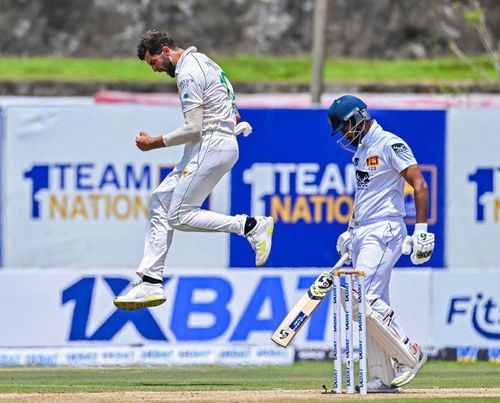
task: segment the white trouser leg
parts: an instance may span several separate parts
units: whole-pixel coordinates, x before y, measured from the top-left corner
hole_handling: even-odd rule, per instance
[[[396,319],[394,311],[389,307],[389,288],[392,269],[401,255],[401,245],[406,233],[406,227],[403,222],[383,221],[355,228],[352,245],[353,265],[356,269],[364,270],[366,275],[366,299],[373,310],[379,314],[383,321],[389,325],[399,337],[400,341],[410,346],[408,337]]]
[[[401,255],[401,248],[402,242],[406,234],[406,228],[403,222],[399,223],[397,222],[382,221],[354,228],[352,245],[353,267],[365,271],[366,293],[367,299],[388,298],[388,294],[391,273],[394,266]]]
[[[167,213],[171,200],[173,192],[181,174],[180,170],[174,169],[162,182],[155,190],[152,194],[148,209],[148,224],[145,239],[143,257],[137,270],[138,276],[142,278],[145,275],[157,279],[161,279],[163,274],[165,259],[173,237],[173,228],[168,224]]]
[[[205,232],[225,232],[243,235],[246,216],[242,215],[230,216],[206,210],[201,209],[200,206],[223,176],[231,170],[238,158],[238,148],[236,140],[230,137],[214,136],[207,135],[202,139],[198,150],[188,163],[174,191],[171,204],[168,213],[168,222],[171,227],[182,231]]]
[[[404,341],[406,334],[395,318],[395,314],[391,309],[389,305],[389,290],[391,273],[394,266],[401,255],[401,248],[402,242],[406,234],[406,227],[403,222],[391,221],[381,221],[375,223],[355,228],[352,247],[353,259],[353,267],[365,271],[366,299],[370,304],[375,312],[379,313],[382,318],[389,314],[392,316],[391,324]]]

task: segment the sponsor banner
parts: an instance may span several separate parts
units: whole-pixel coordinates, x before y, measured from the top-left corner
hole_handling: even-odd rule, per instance
[[[134,276],[132,270],[116,270],[104,272],[97,270],[0,270],[0,294],[5,301],[15,301],[15,303],[0,305],[1,328],[5,330],[0,333],[0,347],[108,346],[141,345],[167,346],[174,345],[188,346],[192,343],[203,343],[207,347],[211,345],[256,345],[266,348],[275,346],[270,338],[288,312],[302,296],[318,276],[320,269],[304,269],[300,270],[214,270],[209,274],[203,269],[188,271],[173,271],[163,280],[168,302],[156,308],[133,311],[116,310],[111,299],[125,290]],[[429,325],[432,299],[430,293],[430,271],[408,271],[395,272],[391,284],[393,305],[406,331],[423,344],[429,343],[431,338]],[[330,292],[292,342],[295,347],[332,347],[332,303]],[[230,362],[254,354],[245,350],[223,354],[224,361]],[[260,361],[272,361],[276,351],[270,349],[258,354]]]
[[[253,215],[272,215],[276,222],[273,249],[267,264],[271,267],[294,267],[315,266],[322,267],[333,265],[338,258],[335,249],[336,237],[344,231],[351,215],[356,184],[355,170],[351,160],[352,154],[340,148],[329,134],[331,130],[328,125],[325,110],[294,109],[270,110],[250,109],[241,111],[243,118],[252,123],[254,134],[240,141],[240,159],[233,169],[231,177],[231,210],[233,214],[247,212]],[[443,228],[445,111],[373,110],[373,116],[384,128],[401,136],[411,146],[428,182],[430,194],[429,213],[430,231],[434,232],[438,241],[429,266],[441,268],[444,264],[443,255],[445,243]],[[245,239],[231,234],[230,267],[254,267],[254,256]],[[405,189],[406,219],[411,234],[415,220],[415,210],[412,189],[408,185]],[[409,257],[403,256],[397,264],[401,267],[412,266]]]
[[[470,347],[445,348],[441,349],[424,347],[423,349],[426,353],[429,359],[465,362],[488,361],[492,363],[500,364],[500,348],[494,348],[482,349]],[[302,348],[296,350],[295,359],[297,361],[333,361],[333,351],[330,349],[319,349]],[[342,359],[345,363],[345,358],[343,355]],[[354,356],[356,360],[356,350]]]
[[[462,346],[485,347],[493,347],[500,348],[500,290],[498,286],[500,282],[500,272],[494,272],[490,270],[475,269],[471,270],[452,271],[447,273],[433,273],[433,321],[432,325],[435,343],[440,346],[458,347]]]
[[[184,119],[178,107],[163,107],[128,105],[86,105],[60,106],[12,105],[3,111],[7,130],[4,134],[6,149],[2,149],[4,178],[3,243],[3,265],[10,267],[136,267],[142,257],[147,219],[147,208],[151,194],[182,156],[182,147],[167,148],[143,153],[136,148],[134,138],[143,129],[155,134],[164,133],[179,126]],[[180,267],[225,267],[228,261],[228,235],[178,233],[168,257],[168,265]],[[203,206],[222,212],[228,212],[228,179],[223,179]],[[185,253],[195,249],[200,253]]]
[[[173,271],[164,281],[167,303],[153,309],[146,309],[131,312],[116,310],[112,303],[112,298],[124,291],[133,277],[133,273],[122,271],[103,271],[5,270],[0,272],[0,293],[6,301],[16,301],[15,305],[0,305],[1,328],[6,330],[0,333],[0,347],[67,346],[180,345],[203,342],[206,346],[217,345],[242,344],[275,347],[270,338],[288,312],[302,296],[318,276],[318,268],[299,270],[271,270],[260,272],[245,270],[216,270],[208,275],[204,269],[189,272]],[[399,321],[411,339],[425,346],[433,346],[437,348],[467,346],[478,348],[500,348],[499,314],[500,296],[497,286],[500,282],[500,274],[488,270],[448,271],[418,270],[398,270],[393,273],[391,284],[391,304]],[[303,348],[330,348],[332,344],[332,302],[330,292],[294,339],[293,346]],[[230,362],[235,356],[250,353],[240,352],[225,354],[225,359]],[[263,353],[261,359],[272,358],[272,350],[267,356]],[[19,290],[25,295],[30,295],[30,299],[20,297]]]
[[[212,346],[190,345],[187,347],[174,346],[164,347],[152,347],[148,346],[134,347],[86,347],[56,348],[0,349],[0,366],[69,366],[76,367],[99,366],[122,366],[145,365],[177,366],[190,365],[285,365],[293,363],[295,352],[293,348],[285,349],[274,347],[246,346]]]
[[[500,109],[453,109],[448,112],[447,128],[447,225],[447,263],[450,268],[471,267],[498,268],[500,260],[500,248],[497,247],[500,230],[500,160],[498,151],[500,147],[500,139],[496,125]]]
[[[333,353],[331,349],[313,348],[306,348],[302,349],[297,349],[296,354],[296,361],[324,361],[333,359]]]

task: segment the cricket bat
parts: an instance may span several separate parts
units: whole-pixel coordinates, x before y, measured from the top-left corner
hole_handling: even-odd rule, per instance
[[[286,348],[300,329],[313,313],[323,299],[333,287],[333,273],[342,267],[348,258],[348,254],[346,252],[330,271],[326,271],[320,274],[320,275],[309,288],[305,294],[301,298],[290,311],[274,333],[270,339],[277,344]]]

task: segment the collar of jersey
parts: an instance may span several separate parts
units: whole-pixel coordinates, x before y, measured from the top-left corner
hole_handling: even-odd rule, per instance
[[[360,143],[360,145],[368,147],[374,144],[375,140],[376,142],[377,135],[381,130],[382,132],[382,127],[378,124],[376,120],[373,120],[373,122],[368,132],[363,138]]]
[[[182,54],[177,63],[175,71],[175,72],[176,77],[179,73],[185,58],[188,54],[197,52],[197,48],[194,46],[190,46],[192,47],[188,47]]]

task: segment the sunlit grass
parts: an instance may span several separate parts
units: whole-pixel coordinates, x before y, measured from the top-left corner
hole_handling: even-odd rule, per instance
[[[147,64],[135,58],[116,58],[106,59],[84,58],[42,57],[0,57],[0,80],[51,80],[74,81],[125,81],[158,82],[169,78],[162,74],[154,74]],[[485,78],[457,59],[396,60],[329,59],[325,66],[325,80],[329,82],[358,83],[379,81],[405,83],[418,83],[487,82]],[[233,83],[242,82],[308,83],[311,75],[311,60],[306,57],[263,57],[251,56],[217,57],[215,54],[214,59],[222,66]],[[486,57],[473,59],[476,67],[481,69],[490,80],[499,80],[493,68]]]
[[[329,362],[300,362],[290,366],[272,366],[264,367],[242,366],[237,367],[215,366],[160,367],[100,368],[0,368],[0,393],[25,392],[73,392],[146,391],[258,390],[282,389],[289,390],[321,390],[321,384],[331,385],[333,363]],[[464,363],[437,361],[431,361],[423,367],[416,378],[408,387],[420,389],[473,388],[500,388],[499,365],[486,362]]]

